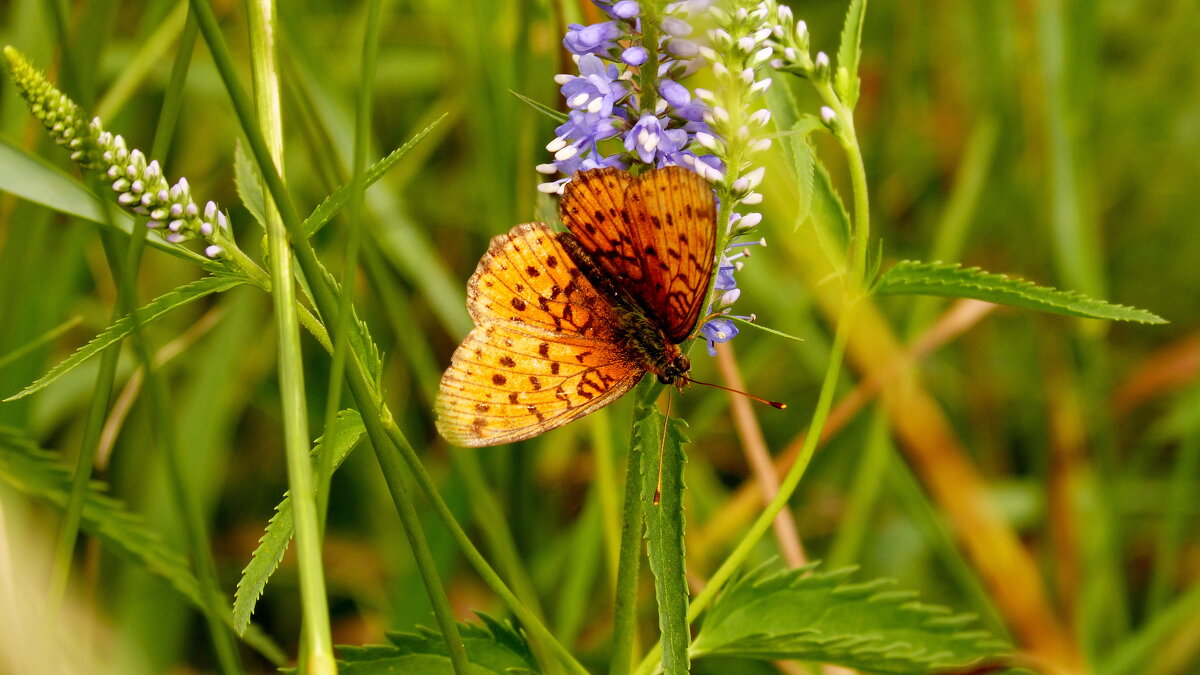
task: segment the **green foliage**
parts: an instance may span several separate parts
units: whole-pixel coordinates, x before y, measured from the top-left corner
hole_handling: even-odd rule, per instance
[[[41,378],[4,400],[16,400],[29,395],[49,385],[87,360],[120,341],[130,333],[136,325],[144,326],[154,322],[175,309],[209,295],[227,290],[246,283],[245,279],[222,275],[202,278],[180,287],[160,296],[133,313],[118,320],[70,356],[52,368]]]
[[[916,603],[916,593],[883,590],[892,583],[884,579],[849,584],[846,580],[852,569],[819,574],[810,566],[771,573],[764,568],[751,572],[727,589],[707,614],[692,649],[696,657],[724,655],[765,660],[789,659],[827,663],[879,673],[925,673],[941,669],[967,669],[999,664],[1008,647],[980,631],[969,628],[975,617],[952,614],[948,609]]]
[[[433,631],[423,630],[418,633],[389,632],[387,636],[391,644],[367,646],[340,646],[339,672],[348,675],[363,675],[381,673],[394,673],[398,675],[449,675],[454,673],[441,636]],[[469,675],[517,675],[540,672],[523,635],[506,622],[501,622],[483,613],[477,613],[483,624],[459,623],[459,629],[470,663]]]
[[[1145,310],[1110,304],[1104,301],[1093,299],[1076,292],[1039,286],[1030,281],[987,272],[977,268],[963,268],[957,264],[902,261],[891,268],[880,277],[874,291],[881,295],[914,294],[978,299],[994,303],[1079,317],[1156,324],[1164,324],[1166,320]]]
[[[811,210],[809,219],[813,223],[817,238],[823,252],[835,269],[842,270],[845,265],[846,252],[851,233],[850,218],[827,170],[819,159],[814,156],[812,160],[812,197]]]
[[[9,193],[58,212],[105,226],[112,225],[125,234],[135,233],[133,218],[112,206],[105,213],[96,197],[79,181],[50,165],[43,159],[11,145],[0,138],[0,191]],[[166,243],[158,233],[140,228],[145,234],[148,243],[156,249],[198,265],[213,273],[221,270],[220,265],[186,248]]]
[[[762,232],[769,242],[737,276],[743,304],[764,327],[805,338],[800,344],[745,329],[732,345],[748,391],[790,403],[788,411],[758,414],[764,446],[775,455],[800,442],[836,343],[837,291],[859,212],[858,182],[870,193],[866,273],[886,267],[864,309],[894,322],[850,341],[849,354],[929,337],[944,297],[971,297],[1042,311],[1164,325],[982,320],[915,368],[940,444],[983,480],[968,498],[988,502],[1054,603],[1034,619],[1060,627],[1088,671],[1161,674],[1196,671],[1199,592],[1192,568],[1200,410],[1191,378],[1200,235],[1194,224],[1200,153],[1194,152],[1200,79],[1192,36],[1200,30],[1194,2],[1118,3],[894,3],[845,1],[790,4],[835,64],[827,89],[851,110],[865,181],[854,175],[841,134],[828,138],[816,110],[831,103],[806,80],[778,72],[768,94],[775,145],[762,153]],[[643,553],[642,524],[661,530],[623,608],[613,598],[631,398],[536,441],[471,454],[479,474],[470,480],[432,430],[431,396],[456,340],[469,329],[463,284],[493,235],[554,210],[534,171],[564,114],[552,74],[571,69],[560,44],[564,23],[593,21],[584,3],[389,3],[379,22],[378,77],[367,78],[358,64],[369,3],[315,1],[287,7],[279,21],[288,193],[309,215],[303,231],[328,269],[340,272],[355,113],[366,80],[377,83],[367,157],[385,157],[368,171],[350,348],[400,440],[410,439],[432,489],[413,499],[438,572],[454,607],[504,611],[504,594],[484,587],[467,545],[437,518],[451,512],[526,603],[521,623],[547,672],[558,647],[598,672],[622,673],[613,615],[642,639],[621,656],[654,671],[646,652],[661,632],[672,669],[685,662],[687,619],[683,567],[706,583],[755,518],[757,484],[731,427],[726,394],[694,386],[674,404],[697,444],[663,498],[687,501],[685,560],[682,511],[637,511],[631,555]],[[287,500],[264,531],[261,520],[286,488],[279,430],[280,396],[270,296],[213,291],[215,328],[163,314],[144,335],[152,352],[183,345],[161,377],[178,415],[156,420],[132,386],[118,396],[102,423],[111,458],[87,494],[82,533],[104,552],[97,567],[72,569],[65,612],[84,606],[118,650],[147,656],[149,672],[213,670],[215,659],[197,627],[200,581],[166,534],[175,514],[159,475],[153,426],[172,425],[184,440],[185,476],[210,536],[219,580],[228,591],[250,560],[234,604],[244,625],[286,542]],[[120,252],[134,233],[150,244],[137,272],[146,299],[223,268],[100,201],[67,163],[71,148],[53,147],[3,72],[0,76],[0,397],[39,381],[37,393],[0,404],[0,447],[0,511],[7,520],[26,517],[52,540],[96,383],[93,332],[111,312],[114,273],[101,249]],[[207,47],[181,29],[186,8],[170,2],[84,3],[59,36],[54,3],[20,0],[0,18],[2,33],[78,103],[144,150],[164,99],[185,101],[167,151],[153,158],[190,181],[195,194],[229,205],[233,229],[250,257],[259,256],[261,184]],[[808,555],[859,562],[863,578],[895,577],[933,603],[978,614],[987,630],[1029,650],[1030,634],[1002,600],[1037,588],[997,589],[965,545],[974,530],[934,489],[949,463],[922,463],[902,419],[867,401],[875,419],[828,425],[823,443],[788,504]],[[770,658],[827,659],[889,672],[926,672],[937,662],[982,669],[1002,650],[950,617],[832,575],[756,572],[716,596],[691,647],[694,673],[777,672]],[[341,647],[343,671],[451,672],[441,637],[414,628],[430,621],[421,581],[377,467],[363,455],[340,468],[327,515],[323,564],[333,625],[372,648]],[[293,659],[262,635],[296,644],[301,595],[278,581],[258,606],[244,638],[276,662]],[[537,669],[521,635],[484,620],[461,629],[478,672]],[[310,421],[328,399],[328,360],[320,346],[303,337]],[[237,73],[247,74],[245,10],[220,15]],[[882,374],[842,367],[832,401],[841,410]],[[656,472],[662,417],[648,418],[634,491]],[[963,261],[1072,287],[1091,298],[955,265],[886,262],[907,259]],[[770,531],[746,552],[743,569],[781,553]],[[695,376],[717,381],[713,362],[694,348]],[[93,329],[48,333],[70,315]],[[896,293],[936,296],[911,305],[887,300]],[[166,72],[177,55],[183,60],[177,84]],[[21,666],[21,648],[0,658]],[[539,635],[532,616],[557,630]],[[1110,298],[1153,313],[1089,299]],[[116,325],[94,340],[120,338]]]
[[[264,232],[266,227],[265,206],[261,187],[262,183],[262,178],[256,167],[246,155],[240,140],[235,147],[234,162],[234,176],[236,189],[241,203]]]
[[[275,512],[270,521],[238,583],[233,608],[234,626],[240,634],[249,626],[255,607],[271,576],[278,567],[293,536],[293,515],[290,495],[285,494],[284,498],[275,508]],[[325,452],[333,452],[333,466],[336,471],[365,432],[358,412],[352,409],[339,412],[333,428],[335,442],[331,445],[325,443],[323,437],[316,442],[313,451],[313,468],[320,465],[320,455]]]
[[[783,136],[783,142],[789,150],[794,174],[798,187],[799,199],[791,208],[795,214],[795,225],[811,224],[822,251],[828,261],[835,269],[842,270],[845,265],[845,255],[850,237],[851,225],[849,215],[828,171],[817,154],[811,138],[813,134],[825,132],[825,126],[817,116],[803,113],[797,118],[789,133]]]
[[[140,515],[128,510],[123,503],[104,494],[101,483],[93,482],[85,495],[81,526],[83,531],[103,542],[107,548],[149,573],[159,577],[201,611],[208,611],[201,597],[201,588],[185,557],[165,542],[160,534],[149,527]],[[18,430],[0,426],[0,479],[22,494],[41,500],[59,509],[65,509],[71,487],[71,471],[52,455],[41,449]],[[249,624],[240,632],[246,643],[277,664],[286,661],[283,651],[256,626]],[[224,613],[218,619],[232,627],[232,614]]]
[[[688,591],[685,569],[684,525],[684,486],[683,471],[686,460],[682,447],[686,441],[682,420],[674,419],[667,426],[666,419],[654,406],[642,409],[635,423],[634,442],[641,446],[642,459],[642,499],[648,545],[649,566],[654,576],[660,628],[663,645],[663,670],[669,675],[686,672],[688,668],[689,623],[687,619]],[[662,433],[665,427],[667,434],[664,445]],[[662,459],[658,461],[660,446]]]

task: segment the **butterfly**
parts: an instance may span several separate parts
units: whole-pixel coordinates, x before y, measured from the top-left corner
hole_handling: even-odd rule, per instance
[[[716,206],[713,190],[702,177],[681,166],[652,169],[636,177],[612,167],[578,172],[566,186],[558,210],[567,232],[556,232],[545,223],[526,223],[494,238],[467,285],[467,307],[475,325],[452,356],[450,365],[442,377],[436,402],[437,428],[445,439],[460,446],[488,446],[530,438],[584,416],[617,400],[649,372],[665,384],[684,385],[691,364],[678,345],[693,336],[703,310],[715,260]]]

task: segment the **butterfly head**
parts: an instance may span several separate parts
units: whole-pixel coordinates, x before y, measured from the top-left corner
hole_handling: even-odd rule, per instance
[[[656,372],[659,382],[663,384],[674,384],[682,390],[683,386],[689,381],[686,375],[690,369],[690,362],[687,356],[679,352],[677,352],[669,358],[663,367]]]

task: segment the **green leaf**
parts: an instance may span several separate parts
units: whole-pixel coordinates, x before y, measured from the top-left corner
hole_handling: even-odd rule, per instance
[[[352,304],[350,308],[351,314],[348,334],[350,351],[361,364],[367,377],[373,386],[374,390],[377,394],[382,392],[383,367],[381,354],[377,346],[371,337],[369,328],[365,321],[359,319]],[[326,268],[318,262],[321,271],[325,276],[327,285],[338,292],[342,290],[340,284]],[[306,285],[301,286],[311,302],[312,296]],[[332,323],[332,317],[326,320]]]
[[[275,507],[275,515],[270,519],[267,528],[243,573],[236,590],[233,608],[234,627],[240,633],[248,627],[257,602],[271,576],[278,567],[293,536],[294,524],[290,494],[285,494],[284,499]],[[314,467],[318,466],[320,452],[333,451],[333,469],[338,469],[365,431],[361,419],[356,410],[343,410],[338,415],[333,428],[333,444],[327,447],[322,438],[317,440],[312,454]]]
[[[812,203],[809,219],[813,223],[819,244],[826,258],[838,272],[844,272],[851,231],[850,218],[840,197],[833,185],[831,177],[818,157],[813,153]]]
[[[105,218],[95,197],[81,183],[39,157],[12,146],[6,141],[0,141],[0,190],[4,191],[59,212],[97,223],[103,222]],[[119,218],[123,220],[122,229],[129,233],[131,229],[131,218],[123,214]]]
[[[811,115],[803,115],[794,124],[784,143],[792,159],[794,173],[798,189],[798,198],[795,208],[795,223],[797,228],[811,217],[814,191],[814,175],[816,161],[815,152],[809,135],[819,128],[820,120]]]
[[[1009,648],[984,632],[967,627],[975,618],[968,615],[952,615],[948,609],[915,603],[914,593],[882,590],[892,582],[880,579],[854,584],[842,582],[852,569],[817,575],[811,566],[770,574],[760,567],[725,590],[707,614],[692,649],[695,657],[722,655],[765,660],[792,659],[828,663],[879,673],[925,673],[935,669],[973,667],[997,663]]]
[[[343,675],[371,675],[383,673],[402,673],[406,675],[453,675],[454,671],[449,659],[444,641],[438,632],[422,629],[418,634],[390,632],[386,635],[392,644],[360,647],[354,646],[339,646],[339,672]],[[482,613],[477,613],[484,625],[460,623],[459,629],[470,664],[468,672],[472,675],[516,675],[540,672],[523,635],[506,622],[500,622]]]
[[[123,503],[103,494],[103,484],[93,481],[85,496],[81,527],[84,532],[100,541],[113,552],[163,580],[201,611],[208,611],[206,604],[201,601],[201,587],[184,556],[175,550],[137,514],[128,510]],[[16,429],[0,427],[0,479],[22,494],[39,499],[60,510],[65,510],[71,488],[71,470]],[[285,652],[256,626],[252,625],[241,634],[244,641],[276,664],[286,661]],[[232,627],[232,614],[222,613],[219,620]]]
[[[364,189],[372,185],[381,178],[402,159],[439,124],[445,119],[447,114],[443,114],[411,138],[400,147],[367,169],[363,177]],[[349,200],[352,185],[346,183],[323,201],[306,219],[303,224],[304,231],[310,237],[321,229],[345,204]]]
[[[127,315],[119,319],[85,345],[77,350],[70,356],[50,369],[45,375],[19,392],[3,400],[10,401],[25,397],[47,386],[87,360],[120,341],[131,332],[134,326],[132,316],[136,315],[139,324],[145,326],[157,320],[172,310],[216,292],[221,292],[246,283],[245,279],[227,276],[210,276],[183,285],[157,298],[135,311],[134,315]]]
[[[858,70],[861,53],[861,40],[867,0],[851,0],[845,19],[838,53],[837,70],[834,77],[834,85],[836,93],[849,110],[853,110],[859,96],[860,82],[858,75]]]
[[[663,651],[662,657],[663,671],[668,675],[687,672],[689,663],[688,654],[690,630],[687,618],[688,594],[684,563],[683,465],[687,462],[681,447],[686,439],[681,429],[683,421],[675,418],[668,427],[666,443],[662,445],[661,433],[664,429],[664,417],[652,404],[635,420],[634,441],[642,447],[642,495],[650,567],[654,576]],[[658,457],[660,446],[662,450],[661,473],[661,491],[658,503],[654,503],[659,486],[660,464],[651,458]]]
[[[977,267],[964,268],[957,264],[900,261],[881,276],[873,292],[885,295],[911,294],[978,299],[999,304],[1079,317],[1157,324],[1168,323],[1165,319],[1145,310],[1112,304],[1091,298],[1074,291],[1064,291],[1037,285],[1027,280],[984,271]]]
[[[559,124],[566,122],[568,119],[568,115],[528,97],[525,96],[513,90],[509,90],[510,93],[526,104],[545,115]]]
[[[255,164],[247,157],[239,139],[235,146],[235,188],[243,205],[265,232],[266,228],[265,207],[262,190],[262,178]]]

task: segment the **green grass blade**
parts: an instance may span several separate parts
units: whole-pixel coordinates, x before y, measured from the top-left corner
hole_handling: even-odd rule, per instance
[[[144,326],[155,321],[175,309],[211,294],[224,291],[246,283],[246,280],[227,276],[210,276],[186,284],[158,297],[135,312],[137,324]],[[135,324],[131,315],[126,315],[111,325],[87,344],[77,350],[69,357],[56,365],[42,377],[19,392],[3,400],[10,401],[25,397],[49,385],[85,361],[118,342],[131,332]]]
[[[27,153],[5,141],[0,141],[0,190],[54,210],[96,223],[103,223],[105,219],[100,204],[84,185],[39,157]],[[123,214],[117,218],[119,227],[127,233],[132,231],[132,219]]]
[[[1154,672],[1150,668],[1156,656],[1167,650],[1170,642],[1186,635],[1194,635],[1196,618],[1200,613],[1200,584],[1195,584],[1172,603],[1149,619],[1143,627],[1101,660],[1097,669],[1100,675],[1129,675],[1137,673]]]
[[[963,268],[959,264],[929,263],[902,260],[882,275],[875,289],[876,293],[884,295],[929,295],[978,299],[999,304],[1079,317],[1156,324],[1168,323],[1164,319],[1146,310],[1117,305],[1094,299],[1073,291],[1063,291],[1048,287],[1039,286],[1027,280],[986,272],[978,268]]]
[[[64,333],[79,325],[82,321],[82,316],[76,315],[14,350],[0,356],[0,369],[42,346],[56,339]]]

